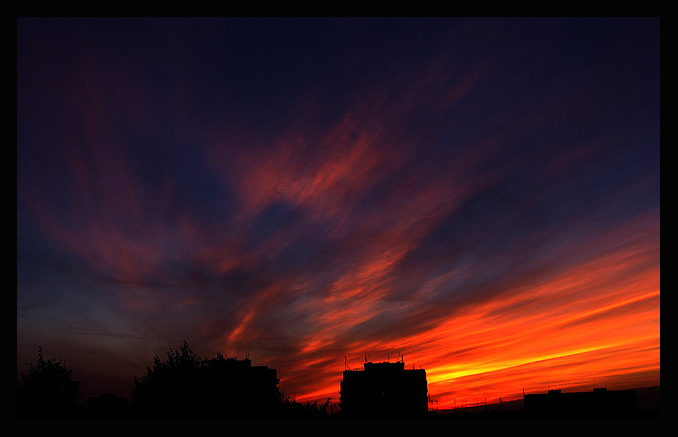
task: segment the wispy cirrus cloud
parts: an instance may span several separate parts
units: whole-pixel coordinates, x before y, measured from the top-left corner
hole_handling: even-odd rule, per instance
[[[605,50],[606,40],[591,40],[585,31],[567,32],[568,22],[454,20],[443,26],[404,27],[395,35],[374,30],[368,21],[325,22],[322,43],[302,39],[322,62],[311,62],[290,47],[298,47],[295,34],[281,33],[272,46],[260,45],[263,26],[231,21],[230,26],[154,25],[149,39],[137,22],[126,23],[138,53],[119,46],[115,39],[81,39],[64,35],[37,51],[22,50],[18,111],[18,225],[23,267],[40,260],[18,277],[18,307],[29,324],[41,300],[91,329],[66,329],[51,318],[64,340],[97,332],[123,332],[135,339],[139,355],[127,365],[140,363],[186,338],[200,352],[244,356],[277,368],[285,391],[302,399],[336,398],[345,355],[354,367],[366,356],[377,361],[400,354],[428,371],[430,395],[449,407],[456,397],[510,395],[519,388],[538,389],[545,380],[572,386],[593,377],[618,381],[633,374],[648,382],[658,375],[659,321],[658,159],[651,75],[619,50]],[[63,309],[78,298],[91,311],[106,309],[106,329]],[[54,282],[52,271],[87,298],[61,287],[48,301],[41,284]],[[631,93],[638,106],[625,104],[616,96],[619,87],[637,86]],[[266,62],[278,50],[305,62]],[[29,270],[52,279],[27,284]],[[60,254],[60,264],[50,270],[47,254]],[[641,46],[627,46],[641,60]],[[208,35],[195,50],[194,37]],[[581,51],[574,36],[588,42]],[[28,256],[35,247],[46,256]]]

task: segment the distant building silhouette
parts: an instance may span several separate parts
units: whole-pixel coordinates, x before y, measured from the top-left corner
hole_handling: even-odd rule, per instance
[[[92,397],[88,398],[87,416],[91,418],[126,418],[128,415],[128,400],[125,398],[121,398],[113,394],[104,393],[98,397]]]
[[[609,391],[605,388],[596,388],[589,392],[581,392],[563,393],[559,390],[550,390],[545,394],[530,394],[524,395],[524,410],[529,416],[544,417],[622,417],[635,414],[637,410],[636,394],[634,390],[625,390]]]
[[[340,402],[342,414],[347,417],[415,417],[425,415],[428,410],[427,383],[425,369],[406,369],[403,361],[393,363],[387,362],[377,363],[365,362],[363,370],[344,370],[340,391]]]
[[[277,370],[264,366],[253,366],[249,358],[238,360],[234,358],[227,358],[223,360],[212,359],[209,364],[212,382],[225,391],[218,397],[225,398],[229,396],[229,391],[238,395],[236,402],[246,402],[250,403],[244,408],[270,408],[281,399],[278,387],[279,380],[277,376]],[[237,410],[237,406],[230,405]]]

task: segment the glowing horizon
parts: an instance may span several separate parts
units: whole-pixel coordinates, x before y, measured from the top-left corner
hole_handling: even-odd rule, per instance
[[[374,345],[375,350],[361,349],[368,358],[376,351],[380,361],[385,351],[399,351],[407,358],[406,365],[411,362],[426,370],[430,398],[437,401],[440,409],[452,409],[456,399],[465,398],[496,403],[502,397],[504,401],[523,396],[523,392],[545,392],[548,387],[572,391],[596,386],[606,386],[610,389],[625,389],[659,385],[659,355],[660,349],[659,326],[659,269],[655,265],[639,277],[624,278],[644,282],[643,287],[616,291],[612,286],[609,296],[597,296],[589,301],[578,303],[577,311],[554,318],[554,313],[522,315],[518,318],[511,317],[488,319],[486,315],[502,309],[498,304],[509,307],[520,300],[553,298],[570,299],[574,293],[580,294],[592,279],[570,274],[505,300],[497,299],[474,308],[471,314],[446,321],[426,332],[390,343]],[[305,400],[338,399],[338,385],[328,385],[324,389],[309,393],[296,389],[298,399]],[[614,271],[629,268],[615,263],[619,256],[615,254],[607,259],[593,262]],[[452,364],[435,365],[446,360],[445,356],[457,356],[456,351],[462,351]],[[531,306],[544,308],[539,301],[532,301]],[[563,332],[552,334],[556,328],[564,328]],[[464,351],[472,349],[474,354],[469,357]],[[543,288],[552,288],[551,293],[544,293]],[[349,367],[357,367],[354,362],[349,361]],[[586,270],[588,266],[581,266],[577,271]],[[608,298],[612,303],[601,306]],[[596,339],[587,340],[594,332]],[[506,294],[511,295],[514,290],[507,290]],[[604,270],[598,266],[595,271]]]

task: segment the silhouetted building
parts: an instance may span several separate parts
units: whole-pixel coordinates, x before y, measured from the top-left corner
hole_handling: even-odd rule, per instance
[[[545,394],[532,394],[524,395],[524,410],[529,415],[541,417],[621,417],[636,414],[637,408],[635,390],[625,390],[609,391],[605,388],[596,388],[590,392],[581,392],[563,393],[559,390],[550,390]]]
[[[89,417],[96,418],[124,418],[128,416],[128,400],[115,395],[106,393],[101,395],[98,397],[92,397],[88,398],[88,404],[87,413]]]
[[[342,414],[348,417],[413,417],[425,415],[428,410],[427,383],[425,369],[405,369],[404,362],[400,361],[395,363],[385,362],[379,363],[365,362],[363,370],[345,370],[341,381],[340,400]]]
[[[211,360],[208,365],[208,378],[204,381],[205,385],[202,390],[203,411],[212,411],[211,416],[231,417],[254,416],[268,416],[276,414],[281,398],[278,383],[277,370],[264,366],[253,366],[249,358],[238,360],[233,358]]]

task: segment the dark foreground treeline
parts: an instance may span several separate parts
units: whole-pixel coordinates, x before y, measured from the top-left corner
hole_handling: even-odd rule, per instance
[[[27,373],[17,377],[17,415],[19,419],[42,418],[127,418],[150,419],[185,418],[319,418],[328,416],[329,399],[326,404],[310,403],[299,403],[285,396],[277,387],[278,381],[276,371],[264,366],[252,366],[249,359],[241,360],[226,358],[219,354],[214,358],[209,359],[198,357],[185,342],[179,350],[168,350],[166,361],[155,356],[152,365],[141,378],[134,377],[130,399],[121,398],[110,394],[88,399],[86,408],[78,405],[80,382],[71,378],[72,370],[67,369],[63,360],[45,359],[39,349],[37,365],[31,364]]]

